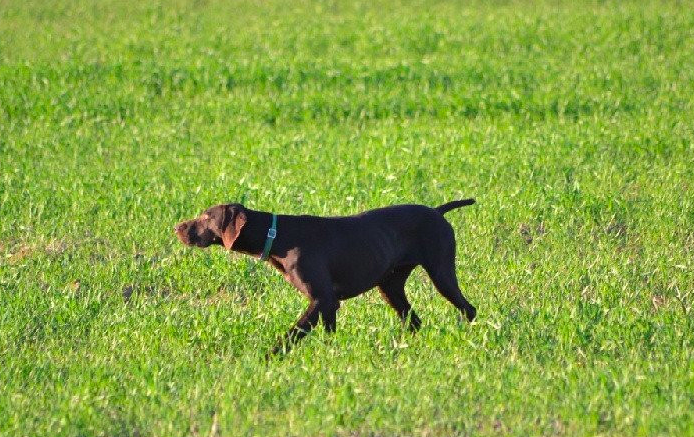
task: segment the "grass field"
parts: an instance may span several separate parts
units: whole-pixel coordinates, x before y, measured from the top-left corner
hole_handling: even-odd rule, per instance
[[[184,1],[160,3],[133,0],[88,2],[0,0],[0,436],[471,435],[694,436],[694,8],[693,2],[370,2]],[[396,203],[438,204],[463,197],[476,197],[479,204],[447,214],[456,231],[458,278],[468,299],[479,309],[475,324],[459,323],[456,311],[435,291],[423,271],[417,269],[405,288],[424,324],[417,336],[408,335],[375,290],[345,303],[338,315],[338,332],[330,337],[320,328],[286,357],[266,363],[262,356],[303,310],[307,302],[271,268],[221,250],[192,250],[177,242],[171,226],[215,203],[241,200],[250,208],[281,213],[341,215]]]

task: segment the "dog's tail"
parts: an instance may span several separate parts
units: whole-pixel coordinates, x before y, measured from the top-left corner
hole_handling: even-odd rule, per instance
[[[468,199],[453,201],[446,203],[435,208],[439,213],[444,214],[454,209],[474,204],[476,199],[470,198]]]

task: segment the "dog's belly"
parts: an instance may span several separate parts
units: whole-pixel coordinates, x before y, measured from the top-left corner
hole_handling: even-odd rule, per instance
[[[354,297],[376,286],[378,282],[383,276],[388,267],[386,266],[379,268],[373,268],[381,266],[373,266],[370,269],[349,271],[346,275],[342,272],[339,275],[333,276],[333,286],[336,296],[342,300]]]
[[[344,300],[358,295],[374,287],[387,273],[392,268],[391,264],[388,260],[374,256],[366,251],[360,256],[349,257],[349,262],[337,262],[332,265],[330,269],[330,274],[335,294],[338,299]]]
[[[351,276],[339,276],[333,279],[333,287],[335,294],[338,299],[343,300],[355,297],[377,286],[386,278],[392,274],[398,268],[404,266],[413,266],[419,264],[415,257],[409,258],[387,265],[373,265],[368,269],[354,271]]]
[[[375,282],[369,286],[355,287],[349,283],[349,285],[336,283],[334,285],[334,289],[336,297],[340,300],[344,300],[352,298],[357,296],[367,291],[376,286]]]

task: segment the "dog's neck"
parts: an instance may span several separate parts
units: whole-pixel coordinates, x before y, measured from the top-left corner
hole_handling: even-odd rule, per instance
[[[254,211],[246,208],[245,211],[246,217],[246,222],[240,232],[238,237],[232,246],[232,250],[255,256],[260,257],[263,251],[267,237],[268,231],[272,224],[272,214],[266,212]]]

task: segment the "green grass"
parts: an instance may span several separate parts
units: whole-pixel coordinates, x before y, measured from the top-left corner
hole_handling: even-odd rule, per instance
[[[0,0],[0,435],[141,436],[234,435],[693,435],[694,423],[694,5],[690,2],[366,2],[184,1],[156,4],[146,1],[77,2]],[[476,323],[464,324],[418,269],[406,289],[424,323],[415,337],[403,331],[393,311],[373,291],[345,303],[338,315],[338,332],[330,337],[320,328],[283,359],[265,363],[262,356],[307,304],[277,273],[247,257],[184,248],[175,238],[171,226],[215,203],[243,200],[248,207],[272,212],[341,215],[396,203],[436,204],[473,195],[479,204],[447,215],[456,230],[459,280],[466,296],[479,309]]]

